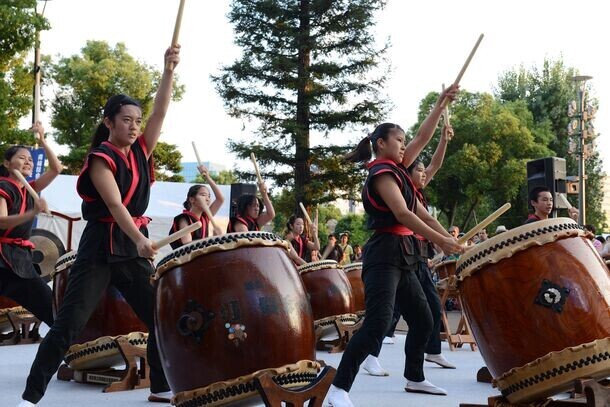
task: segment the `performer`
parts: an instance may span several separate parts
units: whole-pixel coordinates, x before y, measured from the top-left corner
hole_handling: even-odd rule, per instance
[[[376,160],[367,164],[369,174],[363,188],[362,197],[365,209],[368,215],[368,227],[376,231],[365,245],[362,277],[365,287],[366,317],[361,328],[348,343],[327,398],[329,404],[335,407],[352,406],[348,393],[358,371],[359,366],[367,356],[378,349],[389,327],[396,297],[398,297],[400,309],[409,326],[406,349],[405,376],[407,380],[406,390],[442,394],[437,387],[425,380],[423,372],[424,349],[433,328],[433,320],[427,300],[417,277],[417,272],[423,260],[413,233],[420,234],[439,246],[445,253],[458,253],[464,250],[423,207],[416,198],[413,188],[409,182],[403,161],[407,159],[410,165],[431,137],[440,117],[443,102],[446,97],[454,99],[458,87],[453,85],[444,91],[431,112],[422,124],[416,137],[405,147],[405,132],[397,125],[390,123],[380,124],[371,135],[361,141],[355,151],[347,155],[347,159],[354,162],[367,162],[372,156],[371,147],[376,156]]]
[[[227,228],[227,233],[238,232],[257,231],[275,218],[275,212],[267,191],[267,187],[263,181],[257,185],[263,198],[262,200],[256,196],[251,194],[242,195],[237,201],[237,212],[236,216],[230,218],[229,224]],[[263,213],[263,207],[265,210]]]
[[[531,190],[529,194],[529,201],[534,213],[530,214],[524,224],[526,224],[542,220],[548,219],[553,209],[553,197],[548,187],[541,186],[543,187],[536,187]],[[569,216],[576,221],[578,221],[579,213],[578,209],[571,207],[568,211]]]
[[[34,218],[38,213],[47,209],[47,205],[43,198],[35,202],[12,171],[17,170],[25,177],[31,176],[33,169],[33,163],[29,148],[22,146],[13,146],[6,150],[3,164],[0,168],[0,295],[11,298],[49,326],[53,325],[52,292],[50,288],[42,279],[33,265],[32,256],[33,243],[29,241]],[[40,192],[45,188],[61,173],[62,165],[46,141],[42,124],[38,122],[31,128],[38,136],[38,140],[44,149],[49,163],[49,169],[38,178],[30,183],[35,191]]]
[[[421,235],[415,235],[419,246],[419,251],[424,259],[416,273],[429,305],[433,320],[433,330],[425,349],[425,360],[436,364],[444,368],[455,369],[454,365],[447,361],[441,353],[441,340],[440,336],[441,322],[441,304],[439,295],[434,283],[428,264],[428,260],[434,257],[434,249],[431,243]],[[417,159],[407,168],[407,179],[411,184],[417,199],[424,209],[428,211],[428,205],[423,191],[440,168],[444,159],[447,145],[453,136],[453,128],[449,126],[443,126],[439,143],[429,165],[426,168],[421,160]],[[379,365],[378,356],[381,350],[381,346],[376,352],[368,356],[364,362],[363,367],[369,374],[377,376],[387,376],[388,372]],[[382,343],[394,343],[392,338],[400,317],[400,310],[396,303],[390,327]]]
[[[322,254],[322,259],[333,260],[339,262],[343,257],[343,253],[341,248],[337,242],[337,238],[335,234],[329,234],[328,237],[327,244]]]
[[[289,219],[286,225],[287,231],[285,237],[291,244],[297,256],[307,262],[306,259],[311,259],[311,252],[320,250],[320,245],[317,228],[314,223],[311,227],[311,233],[313,236],[313,242],[309,240],[307,236],[304,232],[304,219],[293,214]]]
[[[184,208],[183,212],[175,217],[171,228],[169,234],[173,233],[184,228],[193,223],[201,221],[202,227],[169,244],[175,249],[194,240],[202,239],[209,236],[208,225],[210,221],[204,211],[204,204],[207,205],[212,215],[216,214],[224,201],[224,197],[221,191],[209,174],[208,169],[201,164],[198,168],[199,172],[205,177],[215,196],[215,199],[212,203],[210,190],[204,185],[194,185],[189,188],[186,199],[183,204]],[[221,229],[213,230],[213,235],[219,235],[223,233]]]
[[[173,46],[165,52],[165,67],[155,99],[153,111],[141,135],[142,112],[138,102],[125,95],[117,95],[110,98],[104,107],[103,120],[98,127],[77,184],[77,191],[83,199],[82,209],[83,217],[88,221],[80,241],[76,259],[71,269],[64,298],[55,322],[41,344],[33,363],[20,406],[34,406],[43,396],[49,382],[61,363],[67,350],[83,328],[109,284],[113,284],[122,294],[138,316],[148,327],[147,363],[150,367],[151,393],[148,400],[169,402],[171,395],[161,364],[156,343],[153,315],[154,294],[149,279],[154,270],[150,261],[157,251],[147,236],[146,225],[149,219],[143,216],[149,201],[150,185],[153,181],[152,154],[158,140],[171,96],[174,66],[179,62],[180,46]]]

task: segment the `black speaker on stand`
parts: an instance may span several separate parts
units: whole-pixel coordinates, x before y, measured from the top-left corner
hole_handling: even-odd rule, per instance
[[[556,209],[567,209],[562,200],[557,199],[557,193],[566,193],[566,163],[565,159],[557,157],[546,157],[527,162],[527,178],[528,200],[528,208],[529,206],[529,193],[536,187],[548,187],[553,197],[554,207],[551,217],[556,217]]]
[[[237,201],[241,196],[246,195],[256,195],[257,189],[256,184],[239,183],[231,184],[230,207],[230,217],[236,216],[237,212]]]

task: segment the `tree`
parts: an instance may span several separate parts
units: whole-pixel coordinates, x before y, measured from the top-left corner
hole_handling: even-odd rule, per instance
[[[507,102],[520,100],[525,102],[532,113],[535,124],[541,125],[548,122],[554,136],[548,144],[549,148],[554,151],[556,156],[565,158],[567,166],[567,175],[578,175],[578,156],[569,152],[569,137],[567,133],[567,128],[571,119],[567,116],[567,107],[569,102],[576,99],[577,95],[576,83],[571,78],[579,73],[575,69],[566,67],[561,59],[554,61],[545,59],[541,70],[535,67],[527,70],[523,67],[506,72],[499,79],[495,93],[501,102]],[[594,154],[585,161],[585,171],[587,175],[586,188],[586,221],[598,228],[604,223],[604,215],[600,205],[603,199],[602,182],[602,165],[599,154]],[[590,103],[597,105],[597,100],[593,99]]]
[[[230,170],[224,170],[214,174],[210,173],[211,178],[219,185],[229,185],[240,182],[240,179],[237,174]],[[197,175],[192,183],[197,183],[201,184],[207,182],[201,174],[197,174]]]
[[[340,234],[343,232],[350,232],[349,243],[352,247],[356,244],[363,246],[372,234],[372,230],[367,229],[366,224],[366,219],[365,215],[355,214],[349,214],[339,219],[335,229],[335,234]]]
[[[182,157],[181,153],[177,149],[176,145],[163,142],[158,142],[153,154],[155,163],[155,178],[160,181],[179,182],[184,182],[184,177],[178,173],[182,170],[182,165],[180,164]]]
[[[326,145],[313,145],[311,138],[313,131],[328,137],[332,131],[377,123],[388,107],[377,92],[385,80],[385,71],[380,68],[386,47],[376,50],[372,31],[374,14],[384,6],[385,1],[363,0],[302,0],[298,1],[276,0],[259,1],[233,0],[229,18],[234,27],[237,43],[243,50],[241,58],[223,69],[221,74],[213,78],[230,116],[251,120],[257,128],[257,142],[230,141],[229,147],[240,159],[248,158],[251,152],[255,153],[265,173],[278,187],[294,189],[293,211],[301,201],[306,205],[333,201],[338,197],[349,197],[353,192],[354,186],[362,183],[362,172],[340,162],[340,156],[348,151],[348,146]]]
[[[29,112],[33,105],[33,95],[32,91],[34,82],[32,68],[27,66],[25,59],[28,50],[32,49],[35,45],[37,33],[49,28],[47,20],[35,12],[36,0],[14,0],[0,4],[0,56],[0,139],[3,143],[2,147],[14,144],[34,145],[35,138],[30,132],[18,129],[18,121]]]
[[[160,80],[160,73],[150,66],[135,60],[128,52],[124,44],[119,43],[113,48],[103,41],[88,41],[82,49],[82,54],[62,58],[52,66],[52,77],[57,87],[56,96],[52,103],[53,112],[51,124],[56,131],[55,136],[57,143],[70,146],[69,155],[59,157],[68,168],[67,173],[77,174],[81,168],[92,137],[102,116],[104,104],[109,97],[115,94],[122,93],[130,95],[141,103],[143,118],[147,118],[152,109],[154,95]],[[173,161],[178,160],[182,157],[173,144],[161,145],[154,155],[158,166],[171,170],[177,168]],[[173,100],[180,100],[184,90],[183,85],[174,86]]]

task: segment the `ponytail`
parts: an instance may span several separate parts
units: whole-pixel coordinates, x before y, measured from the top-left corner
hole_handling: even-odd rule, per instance
[[[90,151],[96,148],[102,144],[102,142],[107,141],[109,137],[110,133],[104,122],[101,122],[98,126],[94,134],[92,142],[90,147]]]

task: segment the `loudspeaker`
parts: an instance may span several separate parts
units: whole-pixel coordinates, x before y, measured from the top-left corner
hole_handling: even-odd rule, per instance
[[[547,157],[527,162],[527,178],[528,198],[529,200],[529,193],[533,188],[543,186],[548,187],[553,197],[555,209],[565,209],[567,208],[562,201],[557,199],[556,195],[559,193],[566,193],[566,163],[565,159],[556,157]]]
[[[257,188],[256,184],[239,183],[231,184],[230,209],[230,217],[236,216],[237,212],[237,201],[241,196],[249,194],[250,195],[256,195]]]

